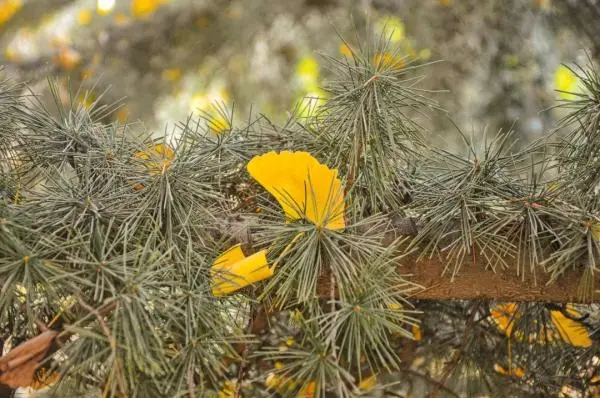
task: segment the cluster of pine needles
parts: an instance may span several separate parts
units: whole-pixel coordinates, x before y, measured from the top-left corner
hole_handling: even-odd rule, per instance
[[[138,124],[109,122],[118,104],[105,105],[100,95],[90,107],[60,95],[53,80],[54,107],[48,108],[22,85],[0,82],[0,341],[8,348],[30,343],[40,334],[51,333],[52,341],[18,364],[0,359],[0,382],[11,388],[28,386],[47,387],[59,397],[95,392],[107,397],[243,397],[404,396],[408,394],[439,396],[543,396],[568,389],[591,395],[600,379],[597,324],[599,311],[593,304],[506,303],[411,300],[411,296],[420,289],[400,267],[407,252],[442,259],[448,279],[456,277],[467,260],[489,272],[512,272],[552,283],[571,271],[580,273],[579,302],[597,299],[600,252],[600,74],[592,67],[575,71],[586,87],[576,100],[560,105],[569,111],[558,127],[568,135],[553,135],[522,148],[511,132],[468,135],[458,131],[465,149],[461,154],[429,146],[420,120],[440,108],[421,87],[423,64],[403,58],[383,36],[376,44],[348,46],[352,55],[337,58],[324,56],[333,78],[324,88],[327,98],[305,118],[292,116],[280,126],[261,114],[239,124],[231,111],[219,106],[219,131],[207,114],[187,119],[157,138]],[[416,234],[389,239],[398,218],[414,222]]]

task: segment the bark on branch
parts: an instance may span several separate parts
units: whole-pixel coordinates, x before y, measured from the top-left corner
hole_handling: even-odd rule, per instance
[[[398,266],[398,272],[408,276],[405,278],[424,287],[410,298],[426,300],[473,300],[477,299],[518,302],[541,302],[574,303],[582,302],[578,299],[578,288],[581,277],[581,273],[574,270],[567,272],[555,281],[548,285],[549,275],[539,274],[535,282],[530,274],[525,276],[524,280],[516,274],[515,268],[493,271],[480,264],[473,265],[471,259],[467,260],[461,267],[453,282],[449,275],[442,276],[445,266],[444,262],[434,258],[416,262],[416,255],[406,256]],[[326,275],[319,280],[319,295],[326,298],[329,293],[329,279]],[[600,302],[600,292],[596,291],[593,297],[592,302]],[[600,277],[596,276],[596,286],[600,286]]]

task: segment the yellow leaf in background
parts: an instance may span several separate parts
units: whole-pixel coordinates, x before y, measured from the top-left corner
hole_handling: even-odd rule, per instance
[[[11,62],[15,62],[16,63],[20,62],[20,57],[17,52],[12,48],[7,47],[4,51],[4,55],[5,59]]]
[[[518,307],[517,303],[503,303],[495,306],[491,309],[491,315],[494,320],[497,324],[500,330],[504,332],[507,336],[511,336],[514,325],[514,321],[516,318],[516,312]]]
[[[552,0],[535,0],[535,2],[536,6],[544,10],[550,10],[552,6],[551,1]]]
[[[216,115],[218,116],[211,117],[208,121],[208,127],[213,133],[218,135],[218,134],[222,133],[231,129],[231,126],[229,121],[222,116],[220,115]]]
[[[379,20],[377,23],[377,28],[378,32],[382,35],[384,40],[390,40],[390,42],[395,43],[401,42],[404,38],[405,33],[405,29],[404,25],[401,20],[397,17],[393,16],[389,16]]]
[[[219,391],[218,396],[220,398],[233,398],[235,397],[236,389],[236,383],[230,380],[227,380],[224,384],[223,388]]]
[[[514,376],[520,379],[524,377],[525,373],[525,371],[523,368],[515,366],[512,367],[512,372],[508,372],[510,371],[499,364],[497,363],[495,364],[494,365],[494,370],[498,373],[507,376]]]
[[[267,388],[273,390],[278,390],[284,383],[284,381],[281,376],[279,376],[273,373],[269,373],[266,378],[264,383]]]
[[[18,296],[18,299],[22,302],[24,303],[26,300],[25,296],[27,295],[27,290],[24,286],[20,284],[16,284],[15,287],[15,292]]]
[[[164,0],[132,0],[132,7],[131,5],[132,14],[137,17],[146,17],[152,14],[159,6],[165,2]]]
[[[415,341],[421,341],[422,339],[422,335],[421,328],[417,325],[412,325],[411,329]]]
[[[428,48],[424,48],[419,51],[418,58],[424,61],[426,61],[430,59],[432,55],[432,53],[430,49]]]
[[[316,389],[316,383],[313,381],[307,384],[303,387],[301,389],[298,393],[297,397],[300,398],[313,398],[315,397]]]
[[[80,54],[76,51],[70,48],[62,48],[54,59],[55,63],[61,67],[65,70],[69,71],[73,69],[80,63],[82,58]]]
[[[361,390],[365,391],[373,389],[377,383],[377,375],[373,375],[361,380],[358,387]]]
[[[114,16],[114,20],[117,26],[122,26],[129,22],[130,20],[130,19],[126,14],[122,13],[118,13]]]
[[[96,10],[97,8],[97,13],[101,15],[107,15],[111,13],[115,6],[115,0],[98,0]]]
[[[90,24],[93,16],[91,11],[87,9],[86,9],[79,11],[77,18],[77,23],[82,26],[86,26]]]
[[[396,69],[400,69],[406,64],[403,58],[388,52],[384,52],[382,53],[377,53],[373,58],[373,66],[379,69],[384,69],[389,68]]]
[[[297,110],[297,116],[301,118],[308,118],[314,115],[325,102],[325,98],[326,94],[322,90],[317,90],[317,91],[304,94],[301,98],[296,101],[295,109]]]
[[[130,113],[129,109],[126,107],[121,107],[116,113],[116,120],[121,123],[125,123],[128,120]]]
[[[84,108],[89,110],[96,100],[96,96],[93,92],[89,92],[85,91],[87,92],[81,94],[78,98],[78,101],[82,104]]]
[[[306,152],[297,152],[283,151],[279,153],[273,151],[255,157],[248,163],[247,168],[250,175],[270,193],[276,198],[289,221],[307,219],[317,226],[333,230],[339,230],[345,228],[344,213],[344,198],[341,182],[338,177],[336,168],[332,170],[317,161],[313,156]]]
[[[296,68],[296,76],[300,82],[300,86],[305,90],[310,91],[318,89],[318,80],[320,72],[319,67],[317,60],[313,57],[309,56],[305,56],[297,63]]]
[[[346,57],[351,57],[352,55],[352,51],[350,47],[346,44],[345,43],[341,43],[339,47],[339,52]]]
[[[171,147],[167,145],[159,143],[144,151],[139,151],[134,154],[134,158],[147,161],[144,165],[151,175],[157,175],[165,172],[170,166],[175,157],[175,153]]]
[[[177,81],[181,79],[182,73],[181,69],[177,67],[173,67],[175,68],[170,68],[163,70],[162,74],[162,78],[165,80],[170,81]]]
[[[564,100],[571,100],[577,97],[571,93],[578,92],[579,79],[570,69],[563,65],[560,65],[555,72],[554,80],[555,88],[558,92],[559,96]]]
[[[230,95],[228,91],[225,87],[220,86],[216,86],[205,92],[199,91],[194,93],[191,97],[189,101],[189,110],[192,112],[196,112],[208,110],[216,104],[224,104],[228,102]]]
[[[592,343],[586,326],[579,322],[566,317],[561,311],[555,310],[549,311],[552,323],[558,334],[552,330],[544,328],[545,340],[550,341],[556,340],[560,337],[565,343],[578,347],[589,347]],[[522,334],[513,335],[514,322],[522,316],[518,311],[518,303],[505,303],[494,306],[491,310],[491,315],[500,330],[504,332],[509,337],[515,337],[522,339]],[[567,312],[575,317],[581,316],[578,312],[574,310],[572,306],[567,306]],[[528,340],[533,343],[542,336],[530,335]]]
[[[296,67],[296,73],[301,76],[306,76],[310,78],[317,78],[319,75],[319,65],[317,61],[314,57],[308,56],[304,56],[298,63]]]
[[[242,288],[265,279],[270,278],[273,274],[273,269],[268,266],[266,255],[266,250],[262,250],[250,256],[246,257],[242,251],[241,245],[236,245],[226,251],[215,260],[211,269],[211,274],[213,286],[212,290],[214,296],[223,296],[236,291]]]
[[[0,0],[0,26],[1,26],[10,20],[22,7],[22,0]]]
[[[568,318],[560,311],[554,310],[550,312],[553,324],[563,340],[567,343],[577,347],[590,347],[592,343],[589,333],[585,326],[579,322],[572,319]],[[576,317],[581,316],[575,310],[567,308],[568,313]]]

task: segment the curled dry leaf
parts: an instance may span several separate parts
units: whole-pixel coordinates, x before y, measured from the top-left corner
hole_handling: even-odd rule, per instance
[[[48,330],[33,338],[26,341],[10,351],[5,355],[0,358],[0,383],[7,385],[12,388],[25,387],[31,386],[36,380],[36,372],[39,366],[46,358],[59,332],[52,330]]]

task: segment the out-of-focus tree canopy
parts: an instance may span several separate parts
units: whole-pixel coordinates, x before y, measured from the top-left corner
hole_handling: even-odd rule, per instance
[[[72,88],[82,87],[80,100],[92,103],[107,87],[111,88],[99,101],[107,103],[126,97],[126,104],[113,116],[122,120],[143,120],[147,126],[162,130],[166,124],[186,117],[190,112],[209,111],[213,102],[222,102],[229,107],[235,104],[236,117],[246,118],[250,107],[280,121],[306,95],[323,96],[320,83],[329,73],[323,67],[319,53],[344,54],[361,41],[356,36],[385,35],[402,50],[403,57],[392,62],[436,63],[426,73],[424,87],[442,92],[434,97],[465,132],[514,128],[525,137],[539,135],[551,128],[555,114],[539,112],[552,106],[560,96],[554,90],[572,91],[578,85],[572,74],[560,65],[583,61],[586,46],[593,47],[593,41],[576,31],[572,11],[551,0],[523,0],[514,2],[433,0],[384,1],[316,0],[296,1],[176,0],[0,0],[0,63],[8,65],[7,73],[29,82],[37,92],[46,90],[45,78],[49,75],[70,76]],[[423,121],[438,141],[453,126],[441,115]]]

